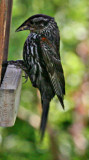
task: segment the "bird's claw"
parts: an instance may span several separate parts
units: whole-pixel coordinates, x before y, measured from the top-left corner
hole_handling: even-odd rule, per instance
[[[22,83],[25,84],[28,80],[28,76],[26,72],[25,73],[24,71],[25,75],[21,77],[25,77],[25,81]]]
[[[20,60],[15,60],[17,61],[10,60],[12,61],[8,61],[9,66],[10,65],[15,65],[17,68],[21,68],[22,70],[22,64],[23,66],[22,62],[24,61]]]
[[[14,61],[12,60],[10,61],[4,61],[2,65],[3,67],[7,65],[15,65],[16,67],[20,67],[21,66],[23,61],[21,60]]]
[[[18,68],[20,68],[24,71],[28,70],[27,69],[25,65],[23,60],[18,60],[14,61],[12,60],[10,61],[4,61],[2,65],[3,67],[9,65],[14,65]]]

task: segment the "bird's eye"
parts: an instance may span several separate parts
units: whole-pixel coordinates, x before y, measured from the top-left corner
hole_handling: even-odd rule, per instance
[[[33,25],[34,24],[33,21],[29,21],[31,22],[29,23]]]

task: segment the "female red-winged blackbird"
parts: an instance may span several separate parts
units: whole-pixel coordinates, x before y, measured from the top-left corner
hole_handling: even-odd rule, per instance
[[[16,31],[30,30],[31,32],[25,42],[23,52],[23,56],[24,62],[23,60],[24,65],[26,68],[27,73],[32,83],[32,85],[40,90],[42,106],[43,111],[42,112],[42,116],[40,128],[41,133],[42,137],[43,137],[46,125],[47,117],[49,109],[49,104],[52,98],[53,98],[56,94],[58,98],[63,108],[64,108],[63,100],[65,92],[65,83],[62,66],[61,64],[59,52],[59,40],[60,42],[59,31],[57,25],[54,19],[54,18],[51,17],[46,15],[38,14],[36,15],[35,15],[26,20]]]

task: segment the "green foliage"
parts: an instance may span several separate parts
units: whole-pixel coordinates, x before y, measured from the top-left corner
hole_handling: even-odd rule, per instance
[[[59,160],[89,160],[89,125],[87,114],[88,109],[89,111],[89,85],[88,80],[89,74],[87,71],[88,66],[89,50],[88,44],[89,40],[88,34],[89,22],[88,23],[89,15],[89,2],[86,0],[40,0],[42,1],[34,0],[14,0],[13,4],[12,21],[10,38],[9,51],[9,55],[8,59],[13,60],[22,59],[23,45],[29,33],[28,31],[21,32],[15,33],[16,28],[18,28],[26,19],[32,15],[40,13],[49,15],[54,17],[57,23],[60,30],[61,40],[60,47],[60,51],[66,82],[65,110],[63,111],[57,97],[52,100],[50,109],[49,118],[49,128],[46,132],[45,137],[42,143],[39,142],[39,131],[34,128],[34,126],[30,124],[28,119],[24,120],[17,118],[16,122],[14,127],[8,128],[0,128],[0,160],[29,160],[58,160],[55,156],[59,157]],[[22,85],[20,109],[23,107],[32,115],[36,114],[38,116],[40,115],[39,110],[39,100],[37,94],[37,90],[32,87],[32,86],[29,80],[27,83]],[[33,121],[37,122],[35,119]],[[24,83],[24,77],[23,80]]]

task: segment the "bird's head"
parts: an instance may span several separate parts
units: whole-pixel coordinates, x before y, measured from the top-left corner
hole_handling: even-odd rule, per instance
[[[17,31],[30,30],[32,32],[39,32],[39,31],[44,29],[49,23],[51,20],[54,20],[54,18],[46,15],[40,14],[36,14],[38,15],[34,15],[32,16],[28,19],[19,27],[18,27],[16,31],[19,32]]]

